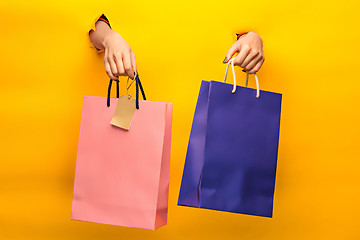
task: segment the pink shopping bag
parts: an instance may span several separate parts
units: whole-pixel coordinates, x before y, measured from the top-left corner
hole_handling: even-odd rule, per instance
[[[172,103],[148,101],[140,100],[140,108],[135,111],[129,131],[117,127],[110,124],[118,99],[110,97],[110,107],[106,106],[106,97],[84,96],[76,166],[71,219],[130,227],[149,229],[155,229],[167,223],[168,194],[171,139],[172,109]]]

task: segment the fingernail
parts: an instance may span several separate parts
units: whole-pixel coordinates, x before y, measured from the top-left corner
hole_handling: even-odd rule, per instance
[[[245,72],[247,71],[243,69],[242,71]]]
[[[226,63],[228,59],[227,58],[226,56],[225,59],[224,58],[223,63]]]

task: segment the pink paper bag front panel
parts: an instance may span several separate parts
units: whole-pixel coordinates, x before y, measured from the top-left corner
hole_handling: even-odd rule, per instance
[[[166,214],[167,214],[167,187],[159,187],[168,184],[169,163],[170,158],[169,151],[170,138],[166,136],[166,124],[169,117],[167,110],[168,103],[145,101],[140,101],[140,109],[135,111],[129,131],[111,125],[110,121],[115,110],[117,99],[111,98],[111,106],[106,108],[106,97],[84,97],[77,158],[71,219],[87,221],[131,227],[154,229],[159,201],[164,203],[166,197]],[[166,224],[166,215],[158,214],[162,222],[159,226]],[[160,174],[161,170],[163,178],[160,185]],[[158,191],[166,191],[162,193]]]

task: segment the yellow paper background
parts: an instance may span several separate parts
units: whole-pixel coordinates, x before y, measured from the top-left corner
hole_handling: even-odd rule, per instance
[[[0,239],[360,239],[359,221],[360,205],[360,163],[359,150],[360,120],[359,79],[358,75],[360,46],[359,17],[359,1],[288,1],[282,0],[234,1],[89,1],[33,1],[3,0],[0,4],[1,23],[0,92]],[[136,55],[138,68],[148,100],[174,102],[168,225],[155,231],[128,228],[70,220],[74,174],[83,95],[106,96],[108,79],[105,73],[102,56],[89,47],[87,33],[95,17],[102,13],[107,15],[113,28],[121,33],[131,46]],[[235,40],[235,32],[254,30],[260,34],[264,42],[265,63],[258,75],[261,89],[283,93],[279,154],[274,204],[274,215],[273,219],[176,206],[193,114],[201,80],[222,79],[226,67],[221,63],[229,47]],[[237,68],[238,84],[244,84],[245,74]],[[252,78],[250,86],[255,86]]]

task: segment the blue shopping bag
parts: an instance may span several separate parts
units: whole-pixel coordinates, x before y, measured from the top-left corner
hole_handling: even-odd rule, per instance
[[[180,205],[261,216],[272,217],[274,192],[278,150],[281,104],[282,95],[274,92],[260,91],[256,74],[257,89],[236,86],[236,81],[233,60],[229,60],[223,82],[209,81],[202,81],[193,121],[184,168],[178,203]],[[234,85],[225,83],[229,63],[233,71]],[[249,78],[247,74],[246,86]]]

